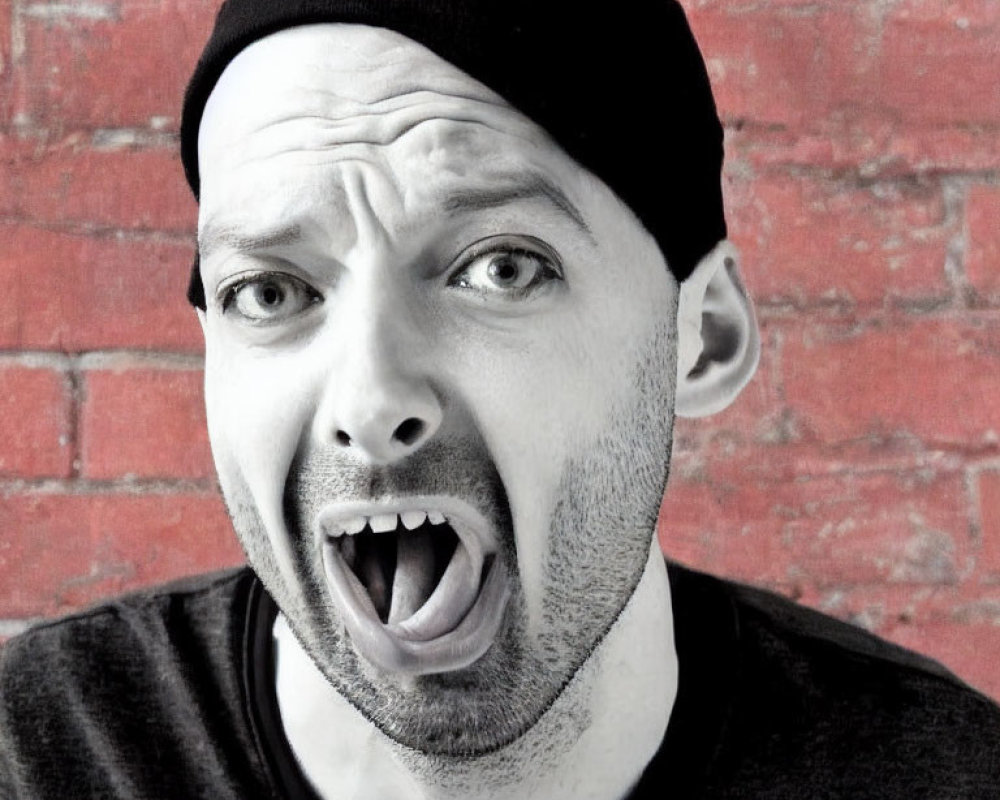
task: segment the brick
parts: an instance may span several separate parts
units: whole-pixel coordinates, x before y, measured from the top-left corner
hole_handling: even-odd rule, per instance
[[[71,420],[72,394],[69,379],[65,374],[57,370],[16,366],[0,367],[0,475],[24,478],[66,477],[71,473],[73,453]]]
[[[813,584],[800,585],[795,600],[800,603],[879,635],[883,635],[897,625],[919,625],[942,621],[929,614],[926,598],[933,593],[952,595],[956,584],[932,586],[895,583],[872,583],[868,584],[829,584],[821,586]]]
[[[875,585],[860,587],[837,587],[818,593],[802,595],[800,601],[819,610],[863,627],[886,639],[940,661],[962,678],[994,698],[1000,698],[1000,681],[996,680],[995,667],[1000,641],[1000,588],[987,591],[967,583],[956,586],[922,588],[894,585]]]
[[[886,438],[865,438],[833,443],[817,441],[802,430],[790,414],[781,411],[774,431],[782,437],[774,440],[752,440],[726,429],[716,432],[711,431],[711,417],[697,422],[702,432],[691,438],[687,421],[677,425],[684,438],[675,443],[671,471],[676,480],[717,482],[725,485],[791,482],[850,474],[859,476],[889,471],[907,473],[927,471],[957,472],[966,468],[966,454],[929,448],[911,436],[898,436]]]
[[[210,492],[136,495],[122,494],[95,495],[21,494],[6,497],[0,508],[0,527],[5,533],[0,545],[0,618],[29,617],[69,612],[105,597],[187,575],[242,563],[242,556],[220,498]]]
[[[996,581],[1000,581],[1000,470],[984,470],[976,477],[981,529],[980,536],[982,549],[980,567],[981,571]]]
[[[868,49],[876,31],[876,20],[847,4],[806,6],[759,4],[722,5],[710,4],[688,9],[691,25],[705,58],[720,113],[724,119],[763,125],[784,125],[797,131],[823,129],[831,120],[860,113],[873,102],[867,75]]]
[[[119,371],[90,369],[83,374],[83,407],[81,412],[82,474],[87,478],[106,479],[124,477],[208,478],[214,474],[206,427],[202,389],[202,372],[198,370],[133,368]]]
[[[771,171],[778,167],[817,167],[846,174],[857,174],[866,180],[889,179],[936,172],[984,172],[1000,168],[1000,154],[992,128],[967,127],[955,129],[950,127],[920,128],[902,127],[889,120],[867,119],[813,133],[794,130],[747,127],[730,127],[726,133],[727,171],[734,175]]]
[[[775,376],[784,362],[781,344],[788,321],[785,312],[761,315],[762,355],[757,374],[730,407],[719,413],[699,419],[676,419],[671,471],[675,480],[720,481],[728,483],[789,482],[850,472],[857,474],[868,472],[934,470],[957,472],[965,468],[966,462],[962,454],[930,449],[912,436],[900,435],[829,442],[818,441],[787,409],[780,379]],[[803,325],[812,326],[816,320],[810,320]]]
[[[895,129],[884,148],[885,155],[880,159],[895,168],[896,175],[912,171],[975,172],[994,170],[1000,167],[1000,150],[996,146],[996,137],[990,128],[969,127],[965,128],[944,128]],[[880,170],[870,170],[873,175]]]
[[[849,306],[877,306],[887,302],[912,303],[946,296],[951,290],[945,274],[946,250],[956,226],[947,219],[941,189],[935,185],[903,185],[881,184],[868,188],[796,178],[776,176],[732,184],[727,198],[731,235],[743,252],[747,285],[757,302],[797,305],[842,304]]]
[[[985,589],[967,582],[956,586],[913,589],[902,587],[878,585],[831,590],[815,608],[861,626],[889,640],[943,661],[969,680],[982,671],[968,658],[956,658],[951,648],[940,648],[938,639],[942,638],[968,636],[974,641],[979,633],[989,629],[1000,631],[1000,591],[995,587]]]
[[[1000,90],[994,80],[999,11],[992,0],[969,0],[944,6],[937,0],[906,0],[883,8],[873,4],[766,3],[758,4],[689,3],[689,18],[707,62],[721,114],[725,119],[766,126],[781,125],[797,133],[810,132],[828,133],[849,130],[860,120],[919,127],[976,124],[995,125],[1000,111]]]
[[[13,224],[0,225],[0,239],[5,243],[0,252],[0,347],[78,351],[107,348],[146,348],[201,352],[202,346],[200,327],[184,296],[194,250],[193,244],[140,240],[124,236],[72,234]]]
[[[975,572],[968,572],[956,583],[932,585],[878,583],[849,585],[809,586],[798,598],[801,602],[882,635],[889,635],[896,627],[947,624],[961,625],[1000,624],[1000,585],[986,583],[977,579]]]
[[[166,0],[138,3],[106,2],[88,2],[83,10],[73,4],[27,3],[23,15],[25,52],[21,69],[18,109],[33,124],[55,129],[136,127],[175,131],[179,126],[180,110],[184,87],[209,32],[218,4],[212,0]]]
[[[906,0],[891,5],[886,15],[876,73],[879,99],[902,125],[938,125],[979,124],[996,126],[1000,121],[1000,84],[996,81],[997,42],[1000,37],[1000,6],[992,0],[972,0],[943,4],[937,0]]]
[[[659,517],[660,544],[668,555],[702,569],[801,594],[805,587],[851,585],[880,582],[927,585],[954,584],[967,567],[972,553],[970,527],[961,474],[927,472],[914,474],[837,475],[796,482],[784,480],[731,482],[707,476],[700,480],[671,479]]]
[[[783,382],[786,400],[796,422],[805,434],[823,442],[840,442],[866,437],[914,436],[930,446],[996,449],[1000,424],[996,400],[996,382],[1000,369],[1000,322],[994,316],[969,314],[963,319],[931,318],[858,326],[848,324],[790,325],[782,357]]]
[[[973,686],[996,700],[1000,701],[1000,672],[995,668],[1000,661],[1000,626],[987,624],[966,625],[941,623],[921,626],[899,626],[887,632],[887,636],[899,644],[926,654],[940,661]]]
[[[78,225],[193,233],[196,226],[197,208],[184,180],[178,153],[173,149],[99,151],[90,149],[87,138],[72,136],[50,146],[6,139],[4,146],[3,162],[12,171],[7,180],[13,192],[9,201],[0,200],[0,212],[24,217],[33,222],[61,225]]]
[[[983,297],[994,303],[1000,302],[1000,186],[971,186],[967,197],[966,216],[966,275],[973,288]]]

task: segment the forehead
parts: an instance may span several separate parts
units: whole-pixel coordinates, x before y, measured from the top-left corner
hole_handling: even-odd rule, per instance
[[[352,104],[374,104],[389,96],[427,89],[453,96],[505,105],[500,96],[421,45],[394,31],[362,25],[323,23],[286,29],[258,40],[239,53],[226,68],[217,85],[217,89],[234,82],[246,88],[246,81],[251,81],[254,100],[268,99],[268,103],[257,103],[261,113],[267,115],[267,106],[286,97],[294,105],[301,103],[319,113]],[[298,90],[294,97],[288,94],[289,86]]]
[[[255,167],[281,159],[289,168],[372,162],[411,182],[410,191],[431,183],[490,179],[538,164],[571,174],[570,161],[539,127],[504,102],[498,95],[422,46],[394,32],[362,26],[327,24],[288,29],[254,43],[231,61],[209,99],[198,136],[203,181],[236,173],[251,177]]]
[[[203,260],[213,249],[205,230],[250,234],[246,241],[264,241],[276,231],[297,230],[304,240],[339,258],[366,242],[397,249],[430,247],[468,223],[482,228],[482,236],[511,225],[522,228],[529,217],[533,235],[554,234],[566,247],[620,250],[623,238],[640,245],[643,257],[665,270],[658,247],[630,210],[600,180],[579,166],[537,125],[488,88],[422,46],[394,32],[365,26],[325,24],[286,29],[250,45],[229,64],[209,98],[199,132],[201,187],[199,230]]]

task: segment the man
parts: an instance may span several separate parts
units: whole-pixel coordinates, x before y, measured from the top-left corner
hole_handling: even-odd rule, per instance
[[[756,327],[720,210],[721,134],[701,60],[678,6],[666,3],[563,16],[519,5],[240,1],[225,6],[188,91],[182,137],[185,168],[199,200],[199,263],[189,290],[205,332],[208,424],[223,494],[253,570],[225,573],[138,596],[34,630],[4,650],[0,712],[4,797],[620,798],[625,797],[994,797],[1000,773],[1000,712],[935,664],[763,593],[665,566],[652,534],[669,464],[672,414],[702,415],[728,406],[754,373],[759,348]]]

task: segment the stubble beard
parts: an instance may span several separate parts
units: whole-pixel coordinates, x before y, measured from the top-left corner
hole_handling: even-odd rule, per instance
[[[481,442],[431,441],[399,467],[374,470],[333,458],[306,455],[293,464],[285,489],[285,517],[301,591],[289,591],[277,568],[261,518],[244,483],[230,486],[225,496],[234,526],[252,565],[306,651],[335,689],[390,739],[419,753],[452,758],[478,757],[506,747],[534,727],[608,633],[635,590],[646,566],[670,462],[675,340],[666,325],[660,324],[635,363],[633,389],[610,417],[606,434],[587,445],[583,454],[567,460],[554,504],[544,568],[541,618],[529,636],[523,590],[516,569],[516,548],[504,488]],[[511,568],[512,594],[498,638],[482,658],[463,670],[404,678],[379,670],[357,655],[332,601],[310,521],[318,508],[333,499],[390,496],[394,494],[452,493],[473,501],[493,521],[500,534],[500,554]]]

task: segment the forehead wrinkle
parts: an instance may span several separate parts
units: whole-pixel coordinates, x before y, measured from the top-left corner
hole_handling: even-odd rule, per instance
[[[369,194],[368,182],[362,169],[343,169],[342,174],[343,195],[346,199],[348,216],[353,220],[356,243],[382,243],[392,240],[389,232],[379,213],[375,209]],[[401,205],[398,187],[394,180],[387,180],[391,188],[390,194],[396,201],[395,206]],[[386,169],[374,169],[374,174],[378,177],[386,177]]]
[[[494,98],[478,91],[475,85],[461,86],[462,91],[432,87],[416,88],[412,77],[401,87],[379,86],[379,94],[370,100],[349,95],[354,86],[333,76],[328,84],[294,88],[269,101],[269,92],[254,101],[245,120],[242,133],[237,130],[218,141],[226,150],[237,144],[242,148],[253,144],[253,138],[263,135],[265,144],[273,134],[291,139],[300,137],[302,149],[317,149],[348,143],[391,144],[425,121],[441,120],[485,126],[489,129],[528,138],[526,129],[533,124],[525,118],[521,118],[499,97]],[[242,94],[232,100],[245,108],[247,101]],[[232,115],[228,115],[226,127],[230,125]]]
[[[304,104],[304,108],[288,113],[288,119],[295,118],[341,121],[358,118],[389,115],[394,112],[434,105],[453,105],[457,108],[465,107],[469,104],[486,109],[511,109],[505,102],[471,94],[444,91],[428,88],[406,88],[368,101],[347,96],[334,89],[312,87],[294,92],[296,100]]]
[[[403,108],[425,105],[429,102],[453,102],[457,104],[472,104],[489,108],[504,109],[511,108],[502,98],[468,92],[461,92],[429,87],[414,82],[392,90],[385,94],[369,99],[361,99],[347,96],[332,89],[317,88],[309,90],[316,96],[329,98],[333,103],[348,104],[357,109],[369,108],[373,114],[389,112]],[[363,113],[358,110],[353,113]]]
[[[442,122],[479,127],[489,131],[527,138],[520,132],[507,130],[497,121],[483,119],[470,115],[468,108],[459,113],[459,109],[444,108],[430,109],[408,107],[387,112],[368,112],[340,117],[329,117],[317,115],[290,114],[263,122],[248,132],[251,136],[286,127],[303,128],[296,132],[297,140],[288,143],[280,152],[299,150],[325,150],[354,145],[389,146],[423,125]]]

